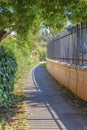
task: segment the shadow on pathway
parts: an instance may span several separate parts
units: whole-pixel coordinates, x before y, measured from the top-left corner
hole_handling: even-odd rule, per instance
[[[29,130],[87,130],[87,115],[83,117],[79,110],[77,109],[71,104],[64,99],[65,98],[61,96],[58,90],[55,86],[56,82],[49,74],[46,69],[46,68],[40,66],[42,65],[38,65],[37,67],[32,70],[28,78],[27,83],[26,93],[27,97],[28,109],[32,115],[28,120],[31,125],[31,129]],[[60,84],[57,84],[57,88],[59,85]]]

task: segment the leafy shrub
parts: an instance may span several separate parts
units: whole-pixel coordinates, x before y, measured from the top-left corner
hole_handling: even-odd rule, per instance
[[[12,95],[14,92],[15,86],[19,84],[17,83],[22,80],[20,79],[23,79],[24,75],[26,77],[28,73],[28,70],[35,64],[35,60],[31,65],[31,59],[30,57],[32,50],[30,50],[29,46],[26,44],[22,46],[18,44],[16,38],[9,37],[7,38],[1,43],[0,44],[0,106],[8,107],[7,106],[9,105],[9,101],[13,98],[13,95]]]
[[[39,58],[39,61],[46,61],[46,47],[42,46],[40,47],[38,47],[37,50]]]
[[[43,51],[39,56],[40,61],[46,61],[46,53]]]
[[[15,76],[17,68],[16,58],[15,57],[12,51],[10,49],[9,52],[4,48],[6,47],[0,46],[0,105],[5,106],[5,108],[8,104],[8,103],[11,98],[11,94],[14,88],[13,85],[14,87],[15,80]]]
[[[45,50],[42,46],[35,50],[39,53],[38,54],[35,58],[33,56],[33,61],[31,58],[32,50],[30,46],[26,43],[24,45],[18,44],[17,40],[15,39],[17,38],[10,37],[6,38],[1,44],[0,42],[0,106],[5,106],[5,107],[9,105],[9,101],[12,99],[14,91],[13,91],[15,86],[17,86],[17,84],[20,80],[21,83],[21,79],[23,79],[24,74],[26,78],[27,75],[25,74],[29,72],[28,70],[35,64],[40,60],[45,60],[46,57]]]

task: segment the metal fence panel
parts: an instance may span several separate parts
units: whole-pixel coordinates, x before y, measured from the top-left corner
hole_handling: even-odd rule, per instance
[[[65,62],[72,64],[81,65],[87,65],[87,25],[86,23],[82,23],[73,28],[68,31],[66,31],[62,33],[48,43],[48,47],[47,48],[48,58],[52,59],[56,59],[60,61]]]

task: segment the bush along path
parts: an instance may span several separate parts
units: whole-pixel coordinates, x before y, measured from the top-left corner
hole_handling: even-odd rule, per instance
[[[0,130],[25,130],[27,125],[27,115],[28,115],[26,111],[25,95],[24,92],[26,79],[28,75],[30,70],[35,64],[34,62],[30,63],[29,59],[30,55],[30,52],[28,47],[26,48],[21,48],[20,45],[17,44],[16,40],[12,38],[9,39],[11,40],[7,39],[0,44]]]
[[[26,94],[28,107],[27,110],[32,114],[28,116],[29,123],[31,126],[30,130],[42,130],[40,129],[47,130],[87,130],[87,102],[84,101],[74,95],[68,90],[58,83],[57,83],[55,79],[53,79],[47,71],[45,67],[45,65],[40,64],[33,69],[30,74],[27,81],[27,85]]]

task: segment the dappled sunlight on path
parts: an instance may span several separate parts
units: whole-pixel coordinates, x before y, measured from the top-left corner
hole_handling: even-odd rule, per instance
[[[41,65],[38,65],[32,70],[28,78],[27,83],[26,93],[27,97],[28,110],[31,112],[31,117],[30,115],[29,119],[28,119],[31,126],[30,130],[87,130],[87,117],[85,117],[81,116],[81,114],[73,105],[68,102],[60,95],[58,90],[55,86],[55,80],[50,76],[45,68],[46,67],[41,67]]]

